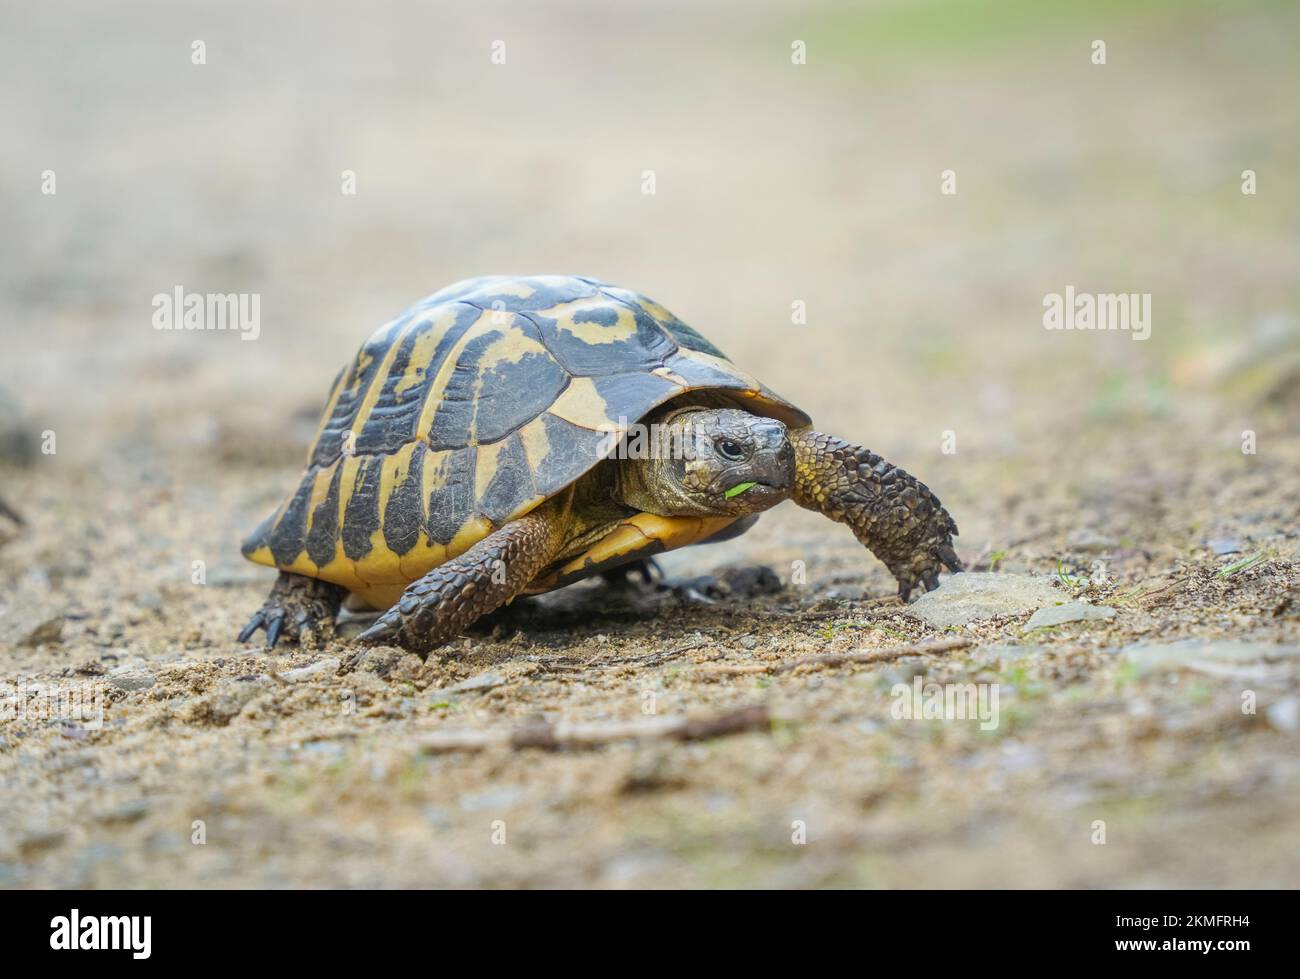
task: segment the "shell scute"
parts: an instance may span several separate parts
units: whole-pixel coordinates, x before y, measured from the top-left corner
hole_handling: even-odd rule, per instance
[[[329,580],[363,593],[386,595],[577,480],[596,465],[619,433],[662,404],[686,392],[706,390],[789,422],[807,424],[807,416],[730,363],[717,348],[655,301],[594,279],[564,276],[488,276],[456,283],[413,305],[366,340],[330,390],[299,488],[243,544],[249,559]]]

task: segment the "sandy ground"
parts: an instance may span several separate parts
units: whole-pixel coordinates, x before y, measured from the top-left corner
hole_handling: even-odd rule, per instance
[[[600,5],[405,5],[298,16],[229,3],[217,13],[180,4],[18,4],[0,40],[0,119],[14,138],[0,157],[5,233],[0,240],[0,495],[26,522],[0,521],[0,886],[1295,886],[1300,883],[1300,393],[1300,142],[1295,8],[1120,4],[1049,14],[1022,3],[1006,19],[975,17],[964,3],[839,7],[684,3],[616,13]],[[237,542],[293,484],[328,381],[368,332],[411,301],[467,274],[572,270],[651,294],[832,431],[865,443],[926,480],[959,521],[961,554],[974,569],[1044,576],[1060,593],[1116,609],[1114,619],[1027,632],[1025,613],[945,628],[927,626],[896,600],[889,575],[840,527],[784,504],[741,540],[665,558],[671,580],[766,565],[783,583],[779,592],[691,597],[586,584],[508,609],[430,662],[382,651],[340,676],[348,644],[267,654],[233,640],[274,576],[241,560]],[[644,725],[762,706],[764,728],[687,743],[629,737],[587,748],[442,750],[451,731],[492,738],[528,724]],[[1152,337],[1043,330],[1042,298],[1065,288],[1152,293]],[[262,336],[155,332],[150,297],[176,288],[262,295]],[[914,678],[997,685],[1000,721],[895,719],[892,688]],[[1159,663],[1133,646],[1199,639]],[[875,661],[795,664],[800,658],[876,650]],[[61,692],[103,712],[41,709]],[[791,40],[808,41],[808,65],[790,65]],[[1107,65],[1088,62],[1092,39],[1107,39]],[[339,194],[341,170],[357,172],[358,195]],[[956,171],[957,195],[938,193],[943,170]],[[1241,194],[1242,170],[1257,171],[1258,194]],[[192,40],[206,41],[207,65],[190,63]],[[40,193],[43,170],[57,174],[57,194]],[[897,654],[919,640],[947,651]]]

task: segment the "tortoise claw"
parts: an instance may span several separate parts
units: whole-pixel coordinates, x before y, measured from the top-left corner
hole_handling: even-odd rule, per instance
[[[355,637],[354,642],[369,645],[402,645],[402,621],[400,616],[391,609],[382,615],[366,629]]]
[[[950,560],[943,555],[943,551],[952,549],[946,545],[936,549],[933,555],[917,556],[913,563],[903,568],[891,569],[899,582],[899,596],[902,601],[907,602],[918,585],[926,592],[933,591],[940,587],[939,574],[945,567],[955,572],[963,570],[960,562],[953,553]]]
[[[262,626],[264,621],[264,614],[261,609],[252,616],[247,624],[238,634],[237,641],[241,643],[247,642],[252,636],[258,628]]]
[[[965,570],[957,555],[952,540],[956,528],[947,512],[941,508],[934,508],[921,533],[909,540],[896,541],[886,555],[886,563],[898,581],[900,598],[906,602],[919,584],[927,593],[940,587],[939,574],[946,569],[956,574]]]
[[[238,634],[237,641],[246,642],[260,629],[265,629],[265,648],[269,650],[274,648],[282,637],[301,643],[313,644],[319,636],[330,633],[345,590],[336,585],[298,575],[281,573],[267,600]]]
[[[274,648],[280,637],[284,624],[284,611],[277,608],[270,616],[266,626],[266,648],[270,649]]]

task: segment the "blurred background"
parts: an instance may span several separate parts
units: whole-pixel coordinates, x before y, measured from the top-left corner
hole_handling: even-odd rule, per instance
[[[287,407],[315,411],[330,376],[377,324],[445,283],[484,272],[572,272],[600,277],[652,295],[825,424],[875,445],[937,455],[940,429],[957,430],[959,452],[1011,452],[1031,429],[1065,430],[1091,411],[1156,413],[1195,396],[1213,368],[1254,338],[1293,338],[1300,253],[1295,5],[1179,2],[1056,4],[924,0],[854,4],[672,3],[645,5],[467,3],[346,5],[10,4],[4,34],[2,307],[7,391],[65,437],[61,452],[88,460],[109,444],[137,452],[143,440],[202,455],[225,431],[238,444],[246,424],[274,437]],[[1083,291],[1152,293],[1155,325],[1150,341],[1043,330],[1041,298],[1070,284]],[[260,292],[264,327],[260,341],[151,330],[151,297],[180,285],[198,292]],[[1241,194],[1242,170],[1257,171],[1258,194]],[[955,171],[957,194],[940,194],[940,173]],[[57,195],[41,194],[42,171],[56,171]],[[356,196],[341,194],[341,171],[356,172]],[[807,326],[791,325],[793,301],[806,302]],[[1106,41],[1107,64],[1091,63],[1092,40]],[[192,41],[205,41],[207,64],[191,64]],[[807,64],[791,64],[793,41],[806,42]],[[642,194],[642,170],[655,170],[656,194]],[[504,41],[506,64],[491,63],[495,40]]]
[[[1136,576],[1227,534],[1294,550],[1300,375],[1300,5],[1184,0],[822,2],[405,2],[292,4],[8,1],[0,41],[0,493],[29,523],[2,552],[6,596],[0,629],[11,663],[45,669],[73,661],[18,651],[35,608],[67,602],[110,624],[102,633],[146,655],[175,655],[186,641],[223,644],[270,579],[238,557],[237,542],[292,484],[331,377],[373,329],[419,298],[459,278],[490,273],[579,273],[653,296],[828,429],[870,446],[924,478],[958,517],[967,561],[1004,553],[1003,569],[1050,571],[1069,539],[1101,532],[1143,552]],[[1045,331],[1043,297],[1066,290],[1152,294],[1152,336]],[[152,329],[153,296],[176,290],[261,294],[261,337]],[[781,510],[758,557],[833,540],[820,517]],[[826,554],[878,597],[891,594],[889,577],[836,535]],[[190,605],[173,594],[198,558],[230,592]],[[1242,431],[1257,432],[1258,454],[1242,456]],[[43,431],[57,433],[57,455],[39,454]],[[355,172],[356,195],[340,193],[343,171]],[[1242,194],[1244,170],[1255,171],[1257,193]],[[58,193],[42,194],[43,172],[54,171]],[[940,193],[948,169],[957,193]]]

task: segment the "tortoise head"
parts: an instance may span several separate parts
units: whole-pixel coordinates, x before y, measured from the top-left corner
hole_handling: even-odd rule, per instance
[[[794,481],[794,451],[783,422],[734,408],[679,408],[639,427],[621,446],[619,466],[623,502],[640,510],[664,516],[726,516],[760,512],[790,497]]]

